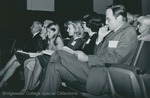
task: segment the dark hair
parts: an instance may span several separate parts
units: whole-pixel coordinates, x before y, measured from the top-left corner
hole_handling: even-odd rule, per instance
[[[51,28],[51,31],[52,29],[55,33],[56,30],[57,34],[55,35],[60,35],[61,37],[60,29],[59,25],[55,22],[48,24],[46,28],[47,29],[51,27],[53,24],[55,27],[56,28]]]
[[[106,18],[102,17],[103,16],[98,14],[94,12],[89,14],[88,14],[84,16],[83,17],[83,21],[87,22],[86,23],[86,26],[89,28],[94,32],[98,32],[99,28],[102,27],[103,23],[104,25],[104,19]]]
[[[56,25],[58,24],[54,22],[49,24],[48,24],[46,28],[50,28],[52,25]]]
[[[112,9],[113,14],[116,18],[117,17],[120,15],[123,17],[123,21],[126,21],[127,19],[127,13],[125,7],[122,5],[110,5],[112,6],[108,6],[107,9]]]

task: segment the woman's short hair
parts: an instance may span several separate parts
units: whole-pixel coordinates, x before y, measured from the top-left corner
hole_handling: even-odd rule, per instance
[[[53,30],[55,32],[56,30],[57,34],[55,35],[61,35],[60,31],[60,27],[59,26],[56,22],[53,22],[47,25],[47,29],[54,25],[56,27],[50,29]]]
[[[63,25],[67,26],[71,24],[74,28],[75,30],[74,35],[75,33],[78,37],[82,37],[83,35],[83,31],[84,33],[82,26],[81,22],[82,24],[81,20],[71,20],[69,21],[68,21]]]
[[[98,14],[94,12],[89,14],[88,14],[84,16],[83,15],[83,20],[86,24],[86,26],[92,30],[94,32],[98,32],[99,28],[102,27],[105,22],[105,16],[103,15]]]

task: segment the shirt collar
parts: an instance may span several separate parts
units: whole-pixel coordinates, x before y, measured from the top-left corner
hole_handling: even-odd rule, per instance
[[[113,31],[115,32],[119,29],[124,25],[124,23],[122,24]]]
[[[40,32],[37,32],[33,34],[33,38],[34,37]]]

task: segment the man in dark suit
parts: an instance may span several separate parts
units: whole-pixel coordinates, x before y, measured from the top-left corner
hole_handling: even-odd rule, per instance
[[[40,35],[40,34],[42,27],[41,23],[37,22],[39,21],[34,21],[33,25],[31,27],[32,38],[28,40],[28,42],[26,46],[25,47],[24,51],[29,52],[35,52],[43,50],[42,44],[42,40],[43,40],[41,36]]]
[[[45,78],[40,89],[40,92],[56,92],[60,89],[61,81],[73,82],[71,81],[79,82],[85,84],[86,84],[86,89],[89,93],[97,95],[102,94],[109,92],[107,77],[107,69],[105,66],[106,63],[121,63],[129,65],[131,62],[133,56],[137,47],[138,43],[136,32],[134,28],[126,22],[126,18],[127,14],[125,8],[121,5],[115,5],[117,6],[111,5],[113,6],[108,7],[106,11],[106,26],[99,29],[99,37],[96,43],[95,51],[93,55],[87,55],[80,51],[75,52],[75,56],[71,54],[61,50],[54,53],[51,58],[46,72]],[[107,28],[108,27],[112,32],[109,32]],[[58,56],[53,56],[56,55]]]

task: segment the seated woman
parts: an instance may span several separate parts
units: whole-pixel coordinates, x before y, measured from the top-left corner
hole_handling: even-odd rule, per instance
[[[140,34],[139,36],[138,34],[138,38],[139,40],[143,40],[150,41],[150,16],[142,16],[138,18],[139,25],[138,26],[138,30]]]
[[[83,35],[83,30],[82,25],[80,20],[72,20],[65,23],[66,28],[67,26],[67,31],[70,37],[71,36],[72,37],[68,43],[67,46],[68,47],[74,50],[80,50],[81,49],[84,42]]]
[[[48,38],[48,45],[47,49],[42,51],[43,55],[39,55],[37,58],[41,58],[39,59],[45,60],[43,61],[42,62],[43,66],[45,66],[45,62],[43,62],[48,59],[49,59],[51,54],[48,53],[52,53],[56,50],[58,50],[62,49],[62,48],[64,45],[61,37],[60,30],[60,29],[57,23],[53,22],[53,23],[48,24],[45,29],[46,29],[47,34]],[[25,80],[25,85],[23,89],[20,91],[25,92],[30,86],[31,81],[30,83],[31,80],[32,82],[31,78],[32,80],[31,75],[32,77],[32,72],[34,68],[35,64],[35,60],[36,58],[31,58],[33,59],[29,59],[24,62],[24,68],[25,66],[24,70]]]
[[[0,77],[4,75],[4,76],[0,83],[0,88],[4,85],[7,80],[12,76],[17,68],[22,64],[23,64],[23,62],[29,57],[27,57],[23,55],[22,56],[17,53],[19,52],[16,52],[13,56],[7,63],[5,67],[0,71]],[[41,37],[40,33],[42,26],[40,22],[36,21],[34,21],[31,27],[31,32],[33,36],[29,44],[31,44],[27,47],[25,47],[27,48],[22,51],[26,51],[35,52],[40,51],[44,49],[44,45],[43,44],[44,39],[45,38]]]
[[[67,46],[72,49],[74,50],[78,50],[82,48],[82,45],[84,41],[82,37],[83,33],[83,29],[81,25],[81,21],[79,20],[71,20],[73,21],[69,21],[65,24],[67,27],[67,31],[69,34],[69,36],[73,36],[72,37]],[[45,55],[41,55],[43,56],[38,56],[36,59],[36,64],[34,70],[32,69],[33,70],[29,69],[32,71],[33,71],[33,73],[32,78],[30,75],[31,80],[32,79],[30,83],[31,83],[31,87],[29,85],[28,89],[30,87],[30,89],[34,89],[38,84],[39,83],[38,80],[42,80],[43,79],[39,79],[40,75],[41,75],[42,69],[44,69],[47,65],[50,58],[50,56],[48,57]],[[27,89],[23,90],[26,91]],[[27,87],[28,86],[24,87],[27,88]],[[30,84],[25,84],[28,85]],[[44,73],[44,70],[43,71]]]
[[[93,13],[85,15],[87,17],[83,17],[82,26],[84,30],[84,32],[86,32],[88,36],[87,38],[86,36],[86,40],[83,45],[82,50],[85,54],[89,55],[94,53],[95,42],[96,42],[98,36],[98,32],[99,28],[103,26],[104,24],[104,20],[106,19],[102,16],[98,14],[93,12]]]

